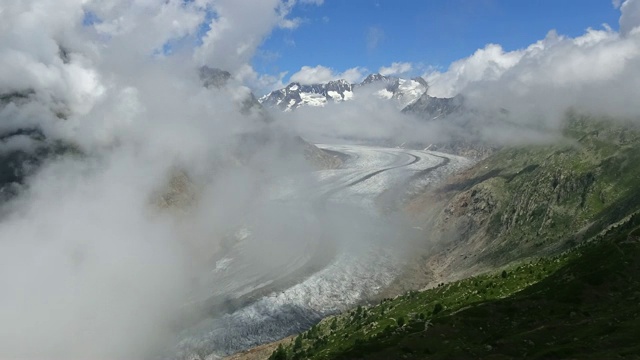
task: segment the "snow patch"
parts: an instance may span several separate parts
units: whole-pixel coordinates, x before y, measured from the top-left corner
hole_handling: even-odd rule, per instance
[[[300,96],[302,100],[301,103],[302,104],[310,106],[321,107],[325,106],[327,102],[327,100],[324,96],[320,94],[306,93],[300,93]]]
[[[328,91],[328,96],[330,96],[335,101],[342,101],[342,97],[340,93],[336,91]]]
[[[377,92],[376,93],[377,96],[383,99],[389,100],[390,99],[393,97],[393,92],[391,92],[386,89],[382,89]]]

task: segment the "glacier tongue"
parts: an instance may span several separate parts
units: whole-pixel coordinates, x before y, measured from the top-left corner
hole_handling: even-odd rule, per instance
[[[328,232],[329,238],[335,235],[345,237],[334,242],[335,250],[322,267],[309,272],[304,271],[305,263],[320,255],[313,252],[326,246],[324,242],[313,244],[324,239],[307,239],[308,243],[289,249],[290,264],[285,264],[281,271],[287,276],[296,280],[284,286],[275,286],[277,279],[269,279],[251,273],[239,277],[232,274],[242,274],[243,251],[240,245],[216,262],[212,274],[211,286],[216,287],[218,296],[228,291],[229,311],[219,313],[182,332],[178,345],[171,352],[181,359],[189,358],[196,354],[226,355],[304,331],[327,315],[342,311],[359,303],[373,298],[399,275],[403,265],[403,253],[398,251],[400,238],[398,224],[378,212],[375,203],[379,195],[395,186],[406,187],[408,179],[414,179],[416,174],[425,174],[419,179],[422,183],[437,181],[449,171],[467,165],[465,158],[425,151],[345,145],[317,145],[322,148],[345,154],[349,158],[341,169],[315,172],[319,184],[308,189],[299,189],[322,203],[327,216],[344,217],[340,211],[333,211],[347,205],[349,227],[344,235]],[[283,179],[279,186],[283,189],[274,189],[274,201],[285,203],[287,198],[296,195],[284,188],[297,188],[296,179]],[[232,306],[240,299],[235,297],[256,289],[261,290],[255,299],[240,306]],[[236,234],[250,242],[250,230],[244,229]],[[363,240],[357,242],[348,240],[355,235]],[[249,289],[240,294],[237,289]]]

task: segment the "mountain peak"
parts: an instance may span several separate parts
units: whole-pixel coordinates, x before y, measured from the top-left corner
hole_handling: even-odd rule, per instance
[[[292,82],[284,88],[272,92],[262,97],[259,102],[267,106],[278,107],[283,110],[290,111],[302,106],[324,106],[328,103],[346,101],[352,99],[354,91],[363,86],[371,84],[381,84],[383,89],[376,92],[376,96],[382,99],[393,99],[400,109],[417,100],[427,89],[426,81],[422,78],[406,79],[374,73],[367,76],[362,83],[353,84],[344,79],[338,79],[318,84],[302,84],[298,82]]]
[[[301,87],[300,83],[296,82],[293,82],[289,84],[285,89],[289,91],[296,91]]]
[[[231,78],[231,74],[227,71],[216,68],[212,68],[205,65],[199,69],[199,76],[205,87],[209,88],[210,87],[220,88],[225,86],[230,78]]]
[[[411,80],[415,81],[424,86],[427,88],[429,88],[429,84],[428,83],[423,77],[419,76],[411,79]]]
[[[343,79],[338,79],[336,80],[332,80],[326,83],[327,85],[332,84],[349,85],[351,85],[347,80]]]
[[[382,81],[386,82],[390,82],[391,81],[391,77],[383,75],[379,73],[376,73],[368,75],[362,83],[364,85]]]

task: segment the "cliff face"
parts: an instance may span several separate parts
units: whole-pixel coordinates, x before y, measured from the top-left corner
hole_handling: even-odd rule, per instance
[[[573,114],[568,116],[564,132],[565,138],[561,143],[554,145],[520,147],[501,150],[450,180],[439,188],[412,201],[407,207],[413,213],[421,213],[422,221],[431,226],[430,243],[437,246],[431,259],[432,267],[454,278],[460,278],[482,269],[506,264],[516,259],[553,253],[592,237],[640,208],[640,187],[636,184],[640,176],[640,132],[603,120]]]

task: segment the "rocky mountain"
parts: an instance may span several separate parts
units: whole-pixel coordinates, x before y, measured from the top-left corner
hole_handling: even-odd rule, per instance
[[[301,106],[323,106],[330,101],[339,102],[349,100],[353,97],[353,85],[344,80],[337,80],[322,84],[303,85],[296,82],[290,84],[283,89],[277,90],[270,93],[259,99],[264,106],[273,107],[277,107],[286,111],[290,111]]]
[[[202,66],[199,70],[199,76],[205,87],[210,88],[210,87],[221,88],[225,86],[231,78],[231,74],[228,72],[217,68],[213,68],[206,66]]]
[[[421,77],[417,77],[410,79],[405,79],[394,77],[385,76],[378,74],[370,74],[359,86],[373,85],[382,83],[387,85],[383,88],[375,93],[379,98],[394,100],[398,108],[402,109],[411,104],[424,95],[425,95],[429,87],[427,82]]]
[[[23,185],[26,178],[37,171],[40,166],[49,159],[62,154],[77,155],[78,151],[74,145],[55,140],[48,139],[40,128],[33,126],[22,126],[24,127],[7,128],[0,130],[0,203],[5,201],[15,196]],[[27,106],[29,102],[36,101],[35,92],[31,91],[13,92],[0,94],[0,112],[7,107]],[[58,109],[52,109],[56,116],[56,120],[63,121],[65,115]]]
[[[305,85],[295,82],[282,89],[274,91],[260,98],[260,103],[268,107],[274,107],[286,111],[290,111],[305,106],[323,106],[331,102],[341,102],[351,100],[355,93],[362,91],[366,88],[382,87],[374,93],[379,98],[393,100],[399,108],[403,108],[419,98],[429,88],[425,80],[421,78],[407,79],[385,76],[378,74],[371,74],[362,83],[352,84],[344,80],[331,81],[327,83]]]
[[[464,98],[462,95],[458,95],[452,98],[438,98],[430,96],[425,91],[421,97],[401,110],[405,113],[413,114],[428,120],[434,120],[440,118],[445,117],[454,113],[463,111],[464,107]]]

